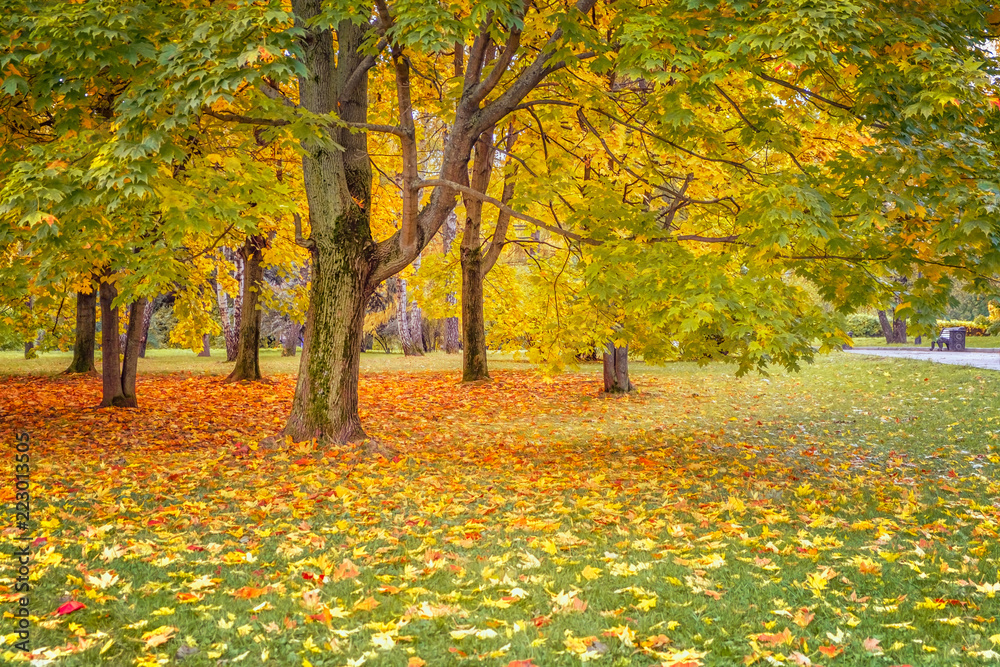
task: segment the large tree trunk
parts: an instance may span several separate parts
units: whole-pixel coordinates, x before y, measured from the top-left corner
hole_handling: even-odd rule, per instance
[[[96,373],[95,362],[96,314],[97,290],[92,290],[88,293],[78,292],[76,299],[76,328],[74,346],[74,358],[65,373],[69,374],[78,373]]]
[[[143,310],[142,321],[141,340],[138,355],[141,358],[145,358],[148,340],[148,335],[152,317],[155,309],[154,303],[155,299],[147,301]]]
[[[303,328],[304,327],[296,322],[291,322],[286,329],[283,338],[282,357],[295,357],[299,338]]]
[[[336,251],[313,254],[313,272],[310,309],[308,313],[297,385],[291,414],[283,433],[298,442],[312,438],[334,442],[348,442],[362,440],[366,437],[358,413],[358,379],[365,308],[373,289],[366,284],[370,269],[362,243],[347,245],[335,246]],[[313,229],[313,238],[328,230],[316,224]],[[329,231],[349,224],[349,220],[338,220]],[[352,211],[344,215],[363,215],[363,211]]]
[[[135,388],[136,382],[138,352],[140,343],[138,330],[142,319],[141,312],[145,307],[146,299],[140,299],[130,305],[130,320],[126,340],[125,353],[123,363],[119,366],[119,359],[121,355],[119,328],[119,310],[111,304],[117,296],[117,288],[105,278],[101,282],[99,290],[102,326],[102,398],[101,407],[138,407]]]
[[[628,346],[617,347],[610,340],[606,345],[603,357],[604,391],[608,393],[626,393],[631,391],[635,388],[630,381],[628,367]]]
[[[266,242],[264,237],[257,235],[248,238],[241,251],[244,261],[244,273],[239,342],[234,368],[226,381],[257,381],[261,379],[259,364],[259,353],[261,312],[258,306],[259,294],[262,284],[263,273],[261,264],[263,248]]]

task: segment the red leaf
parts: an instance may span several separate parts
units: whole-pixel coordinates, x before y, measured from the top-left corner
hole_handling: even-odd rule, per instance
[[[306,466],[314,463],[314,460],[306,457],[304,457],[292,463],[292,465]]]
[[[56,615],[64,615],[69,614],[78,610],[87,608],[84,604],[77,601],[69,601],[58,608],[55,612]]]

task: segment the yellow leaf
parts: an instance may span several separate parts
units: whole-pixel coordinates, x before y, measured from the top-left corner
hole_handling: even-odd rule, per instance
[[[591,581],[596,579],[600,577],[601,573],[601,569],[593,567],[588,565],[583,569],[581,573],[584,578]]]

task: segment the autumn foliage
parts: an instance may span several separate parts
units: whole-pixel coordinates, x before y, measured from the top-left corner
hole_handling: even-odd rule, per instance
[[[232,385],[218,377],[177,374],[140,377],[139,388],[149,399],[137,410],[94,409],[100,389],[88,378],[6,377],[0,403],[5,427],[32,433],[36,506],[35,656],[68,665],[141,664],[184,657],[185,664],[213,664],[220,659],[292,665],[457,663],[571,665],[589,659],[651,665],[728,665],[780,658],[792,666],[889,657],[924,665],[954,649],[975,662],[992,655],[1000,588],[995,575],[997,509],[984,501],[999,490],[976,470],[993,470],[1000,456],[964,454],[944,439],[924,458],[905,454],[912,437],[946,426],[963,404],[942,389],[944,371],[839,359],[805,375],[737,380],[715,371],[642,374],[643,393],[605,399],[596,374],[566,375],[542,385],[530,371],[496,371],[493,384],[461,386],[457,372],[363,373],[364,418],[382,436],[383,457],[307,443],[267,450],[257,442],[280,429],[294,388],[292,377],[278,376],[271,385]],[[920,388],[909,403],[888,398],[878,390],[889,374]],[[995,395],[1000,384],[967,371],[951,371],[978,396]],[[934,400],[940,419],[906,406]],[[0,500],[10,507],[11,491],[4,486]]]

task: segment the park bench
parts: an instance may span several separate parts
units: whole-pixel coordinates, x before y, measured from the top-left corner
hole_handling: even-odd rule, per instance
[[[943,329],[940,336],[936,339],[932,340],[931,350],[932,352],[937,344],[939,350],[944,350],[946,346],[949,351],[965,351],[966,347],[965,343],[966,335],[966,331],[965,327],[953,327]]]

